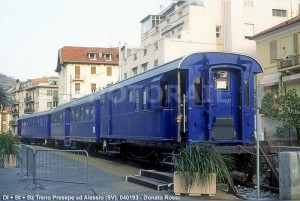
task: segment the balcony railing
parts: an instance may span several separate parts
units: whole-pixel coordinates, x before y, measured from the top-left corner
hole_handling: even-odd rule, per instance
[[[30,96],[29,96],[25,98],[24,101],[25,102],[32,102],[33,101],[34,102],[33,98]]]
[[[10,121],[9,124],[11,126],[17,126],[18,124],[18,122],[16,121]]]
[[[27,114],[31,114],[35,112],[34,110],[30,108],[26,108],[25,110],[24,108],[24,113]]]
[[[15,109],[12,110],[12,115],[18,115],[19,113],[19,111]]]
[[[76,75],[71,79],[74,81],[84,81],[85,80],[85,76],[83,76],[76,74],[78,75]]]
[[[299,65],[299,54],[294,54],[296,55],[289,55],[284,58],[280,59],[277,60],[277,64],[278,70],[284,70],[286,68],[293,67]]]
[[[18,105],[19,103],[19,101],[15,100],[13,100],[12,103],[12,105]]]

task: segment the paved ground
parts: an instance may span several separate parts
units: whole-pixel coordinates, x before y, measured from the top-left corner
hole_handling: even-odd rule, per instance
[[[41,190],[38,185],[34,185],[32,180],[26,177],[20,182],[20,178],[25,175],[21,168],[5,169],[0,167],[0,200],[80,200],[188,200],[211,199],[227,199],[232,200],[237,198],[229,194],[219,191],[215,197],[207,197],[203,196],[199,197],[175,196],[172,190],[164,191],[160,192],[150,189],[131,183],[125,182],[125,176],[127,175],[138,174],[139,169],[128,165],[106,160],[104,159],[89,157],[89,188],[84,184],[80,184],[57,182],[43,181],[37,180],[38,184],[40,184],[45,188]],[[72,157],[61,155],[66,160],[74,160]],[[47,172],[48,170],[42,170]]]

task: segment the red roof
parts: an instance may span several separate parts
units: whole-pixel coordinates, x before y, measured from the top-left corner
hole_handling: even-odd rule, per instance
[[[30,79],[32,83],[32,85],[37,85],[41,83],[49,83],[49,79],[58,79],[58,77],[44,77],[40,78]]]
[[[64,46],[59,50],[58,55],[58,61],[57,65],[56,72],[60,72],[61,65],[68,63],[83,63],[108,64],[113,64],[118,65],[119,61],[119,57],[118,56],[119,52],[118,48],[110,48],[90,47],[82,47]],[[105,55],[112,55],[111,60],[106,60],[104,56]],[[89,58],[89,54],[95,54],[95,58],[93,59]]]
[[[300,16],[296,16],[296,17],[290,19],[279,24],[268,29],[254,35],[253,38],[256,38],[260,36],[264,35],[268,33],[270,33],[276,30],[278,30],[285,27],[295,23],[300,22]]]

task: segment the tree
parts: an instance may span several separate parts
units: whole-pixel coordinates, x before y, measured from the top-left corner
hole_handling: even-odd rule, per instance
[[[298,146],[299,145],[300,147],[300,98],[298,94],[296,89],[291,89],[293,90],[284,90],[284,92],[280,94],[276,95],[272,94],[273,93],[268,93],[263,97],[262,102],[261,112],[265,114],[268,117],[278,122],[282,122],[282,126],[277,127],[277,129],[281,131],[285,131],[289,129],[291,126],[295,128],[296,129]]]
[[[8,97],[6,92],[0,84],[0,111],[8,105]]]

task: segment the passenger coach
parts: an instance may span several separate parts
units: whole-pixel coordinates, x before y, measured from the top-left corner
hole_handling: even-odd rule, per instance
[[[50,138],[51,134],[51,110],[47,110],[47,111],[40,112],[29,115],[25,115],[20,117],[18,120],[18,134],[21,138],[21,140],[25,143],[32,143],[30,142],[39,143],[45,143]]]
[[[254,129],[254,92],[255,74],[262,72],[262,68],[256,60],[248,56],[234,53],[206,52],[204,53],[194,53],[170,62],[125,80],[94,93],[58,107],[51,112],[51,139],[59,140],[69,145],[78,145],[85,147],[93,147],[93,149],[132,155],[150,155],[155,150],[175,149],[179,146],[183,146],[192,142],[201,141],[209,141],[216,144],[225,145],[241,145],[255,142]],[[26,138],[24,134],[25,125],[21,130],[22,137]],[[26,118],[35,118],[33,114]],[[46,136],[41,133],[40,137]]]

